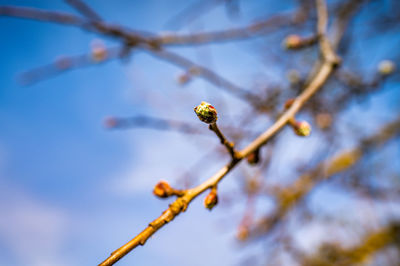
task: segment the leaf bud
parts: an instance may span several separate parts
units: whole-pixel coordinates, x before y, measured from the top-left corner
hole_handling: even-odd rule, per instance
[[[166,198],[174,194],[174,192],[172,188],[171,187],[168,182],[164,181],[159,181],[155,186],[153,190],[153,194],[158,197],[162,198]]]
[[[303,136],[305,137],[310,135],[311,131],[311,127],[309,123],[305,121],[296,121],[293,126],[294,132],[299,136]]]
[[[218,197],[216,189],[212,189],[209,194],[205,197],[204,201],[204,205],[207,209],[212,210],[215,205],[217,205],[218,201]]]
[[[299,35],[293,34],[288,36],[287,36],[284,42],[284,45],[286,49],[297,49],[301,48],[302,44],[302,39]]]
[[[210,104],[206,102],[202,101],[201,104],[195,107],[194,110],[196,114],[201,121],[206,123],[208,124],[212,124],[216,122],[217,120],[217,112],[215,108]]]
[[[388,75],[393,74],[393,71],[394,73],[396,67],[394,62],[390,60],[384,60],[380,62],[378,66],[378,70],[380,74],[385,76]]]

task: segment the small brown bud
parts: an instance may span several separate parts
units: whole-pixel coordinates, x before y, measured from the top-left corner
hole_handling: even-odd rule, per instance
[[[297,49],[301,47],[302,43],[302,38],[298,35],[293,34],[288,36],[287,36],[284,42],[285,48],[288,49]]]
[[[294,132],[299,136],[309,136],[311,132],[311,127],[309,123],[305,121],[296,121],[293,126]]]
[[[217,112],[215,108],[212,105],[208,103],[203,101],[201,104],[195,107],[194,110],[200,120],[208,124],[212,124],[216,122],[217,120]]]
[[[209,194],[205,197],[204,201],[204,205],[207,209],[212,210],[215,205],[217,205],[218,201],[218,197],[216,189],[212,189]]]
[[[159,181],[155,186],[153,190],[153,194],[158,197],[162,198],[166,198],[174,194],[173,190],[169,184],[165,181]]]
[[[251,165],[256,165],[260,160],[259,149],[257,149],[257,150],[249,154],[246,158],[247,158],[247,162]]]

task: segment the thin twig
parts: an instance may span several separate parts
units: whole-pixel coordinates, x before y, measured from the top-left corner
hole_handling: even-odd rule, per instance
[[[148,116],[141,115],[127,118],[115,117],[111,117],[105,120],[105,126],[110,129],[122,129],[143,128],[147,128],[161,130],[167,130],[190,134],[203,134],[207,133],[200,130],[199,131],[199,127],[194,124],[182,121],[167,119],[160,118]]]
[[[215,72],[192,61],[176,53],[164,50],[149,50],[150,54],[155,56],[161,59],[183,68],[191,72],[193,76],[197,76],[202,78],[207,81],[213,84],[217,87],[223,89],[242,100],[246,101],[257,108],[261,108],[262,104],[259,96],[253,94],[249,91],[236,85],[230,81],[224,78]]]
[[[265,35],[283,27],[292,25],[296,23],[294,11],[291,13],[278,14],[265,19],[253,23],[246,26],[232,29],[204,32],[200,32],[189,34],[166,34],[149,39],[164,45],[202,45],[212,43],[228,42],[231,41],[244,40]],[[302,9],[297,12],[304,12]]]
[[[400,116],[396,119],[386,124],[375,134],[366,138],[360,140],[357,146],[350,150],[346,150],[321,162],[311,170],[299,177],[293,184],[288,186],[283,189],[277,189],[276,198],[277,198],[278,206],[276,210],[271,214],[257,222],[257,225],[251,230],[250,234],[258,236],[269,232],[287,215],[289,211],[302,202],[302,201],[319,183],[347,170],[361,160],[363,156],[372,150],[381,146],[389,141],[396,136],[400,134]]]
[[[288,122],[300,109],[312,95],[320,89],[328,78],[332,73],[337,63],[327,59],[328,57],[324,55],[319,69],[313,77],[302,93],[298,96],[290,107],[275,123],[255,140],[237,154],[236,158],[234,158],[226,165],[211,177],[196,187],[187,190],[184,196],[178,198],[164,211],[162,215],[149,224],[150,225],[130,241],[112,253],[111,256],[101,263],[100,266],[112,265],[128,253],[139,245],[144,245],[149,238],[152,235],[167,223],[173,220],[176,216],[185,211],[192,200],[208,189],[214,187],[245,157],[267,143],[268,140],[282,129]],[[318,21],[324,20],[322,13],[318,13]],[[322,54],[329,51],[321,49]]]
[[[219,129],[216,123],[213,123],[209,125],[209,129],[215,132],[215,133],[218,137],[220,140],[221,144],[223,144],[231,155],[232,159],[235,159],[237,155],[236,156],[236,152],[234,148],[234,144],[233,142],[229,142]]]

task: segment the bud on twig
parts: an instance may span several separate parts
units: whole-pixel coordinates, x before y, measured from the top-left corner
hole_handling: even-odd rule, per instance
[[[217,206],[218,201],[218,197],[216,188],[212,188],[209,194],[205,197],[204,204],[204,205],[207,209],[212,210],[212,209],[216,204]]]
[[[396,67],[394,62],[390,60],[384,60],[380,62],[378,66],[378,70],[380,74],[385,76],[388,75],[393,74],[393,71],[394,73]]]
[[[163,181],[159,181],[155,186],[153,190],[153,194],[161,198],[166,198],[174,195],[178,196],[182,196],[185,194],[185,190],[181,190],[175,189],[174,188],[170,186],[168,182],[161,180]]]
[[[159,181],[155,186],[153,190],[153,194],[157,196],[158,197],[162,198],[166,198],[170,196],[174,195],[174,191],[168,183],[169,182],[163,181]]]
[[[302,45],[302,38],[298,35],[293,34],[288,36],[287,36],[284,42],[284,45],[286,49],[299,49]]]
[[[256,150],[248,155],[247,158],[247,162],[251,165],[255,165],[260,161],[260,157],[259,153],[260,153],[259,149]]]
[[[194,110],[200,120],[208,124],[211,124],[216,123],[217,119],[217,112],[215,108],[210,104],[206,102],[202,101],[201,104],[195,107]]]
[[[295,121],[293,125],[292,124],[295,133],[299,136],[309,136],[311,132],[311,127],[309,123],[305,121]]]

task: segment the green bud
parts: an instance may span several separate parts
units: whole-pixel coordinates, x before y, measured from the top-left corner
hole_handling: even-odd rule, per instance
[[[309,136],[311,132],[311,127],[309,123],[305,121],[296,121],[293,127],[295,132],[298,136]]]
[[[216,122],[217,120],[217,112],[215,108],[212,105],[208,103],[203,101],[201,104],[195,107],[194,110],[200,120],[208,124],[212,124]]]

